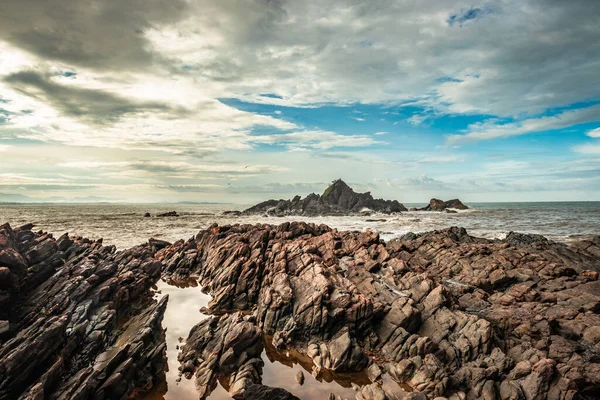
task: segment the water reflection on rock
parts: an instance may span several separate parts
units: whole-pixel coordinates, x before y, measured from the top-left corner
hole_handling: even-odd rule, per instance
[[[166,329],[167,356],[168,368],[165,375],[165,380],[153,390],[142,397],[143,400],[190,400],[199,398],[193,379],[180,378],[178,355],[192,327],[208,316],[202,312],[212,297],[203,292],[195,278],[183,281],[158,281],[155,296],[158,300],[168,294],[169,299],[162,326]],[[362,386],[371,384],[365,372],[345,374],[322,370],[313,375],[314,364],[309,357],[295,350],[278,351],[273,347],[270,337],[264,337],[265,349],[261,357],[265,364],[262,376],[262,385],[283,388],[303,399],[321,398],[326,400],[331,392],[337,397],[345,399],[354,399],[356,395],[353,385]],[[219,400],[231,398],[227,390],[229,386],[228,377],[219,377],[218,382],[208,399]],[[305,379],[301,386],[295,378],[301,370]]]
[[[163,321],[163,328],[166,328],[167,357],[168,369],[165,375],[166,381],[142,399],[146,400],[179,400],[198,399],[198,394],[195,387],[194,381],[179,377],[179,362],[177,358],[180,349],[193,326],[207,316],[199,312],[200,308],[206,306],[211,297],[203,292],[195,279],[191,279],[184,281],[172,281],[166,282],[162,280],[158,282],[156,296],[160,298],[168,294],[169,298]],[[210,398],[218,400],[231,398],[226,391],[217,385]]]
[[[270,337],[265,337],[264,343],[265,351],[262,358],[265,363],[263,371],[263,381],[264,385],[284,388],[302,399],[326,399],[330,393],[345,399],[354,399],[356,394],[351,384],[362,386],[371,383],[365,372],[357,373],[337,373],[327,370],[321,370],[316,376],[312,376],[314,365],[312,361],[308,356],[295,350],[279,351],[272,346]],[[304,383],[300,386],[295,377],[302,370],[304,377]]]

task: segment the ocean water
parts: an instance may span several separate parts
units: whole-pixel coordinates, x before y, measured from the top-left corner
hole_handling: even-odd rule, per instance
[[[222,216],[224,210],[243,210],[245,206],[227,204],[191,205],[170,204],[166,205],[0,205],[0,223],[8,222],[15,227],[30,222],[39,229],[60,235],[66,232],[92,239],[104,238],[104,244],[112,244],[121,249],[145,242],[151,237],[172,241],[189,238],[214,223],[222,224],[245,223],[264,223],[279,224],[285,221],[298,220],[327,224],[340,230],[362,230],[369,228],[378,231],[385,241],[409,232],[422,232],[454,226],[465,227],[472,235],[490,238],[502,238],[510,231],[541,234],[553,240],[566,242],[594,234],[600,234],[600,202],[542,202],[538,203],[469,203],[470,209],[456,214],[433,212],[407,212],[394,216],[381,215],[342,217],[318,217],[314,218],[294,217],[238,217]],[[153,215],[172,210],[178,211],[179,217],[158,217],[144,218],[144,213],[149,212]],[[407,207],[421,207],[425,204],[406,204]]]
[[[327,224],[340,230],[356,230],[375,229],[385,241],[409,232],[422,232],[454,226],[465,227],[472,235],[490,238],[502,238],[510,231],[541,234],[553,240],[567,242],[600,233],[600,202],[547,203],[470,203],[471,209],[454,214],[433,212],[407,212],[394,216],[381,215],[342,217],[299,218],[295,217],[233,217],[221,215],[226,210],[241,210],[247,207],[232,205],[26,205],[0,205],[0,224],[8,222],[15,227],[32,222],[38,229],[50,232],[57,236],[66,232],[94,239],[103,238],[105,244],[114,245],[121,249],[145,242],[151,237],[172,241],[189,238],[212,224],[255,223],[279,224],[285,221],[298,220]],[[156,287],[156,297],[170,295],[163,323],[166,333],[168,370],[166,374],[166,381],[138,400],[197,400],[197,394],[192,380],[179,379],[177,354],[190,329],[207,316],[200,312],[200,308],[207,305],[210,296],[202,292],[198,286],[177,287],[161,280]],[[266,341],[262,358],[265,363],[262,378],[264,384],[285,388],[301,398],[327,398],[330,392],[344,399],[354,398],[353,384],[364,385],[364,375],[342,376],[327,373],[313,376],[311,362],[303,355],[294,351],[278,353]],[[227,391],[219,384],[208,398],[215,400],[229,399]],[[173,210],[179,213],[179,217],[143,217],[147,211],[153,215]],[[405,390],[390,379],[384,379],[384,386],[395,392]],[[306,381],[301,387],[294,378],[299,371],[303,371]],[[423,207],[425,204],[406,204],[407,207]]]

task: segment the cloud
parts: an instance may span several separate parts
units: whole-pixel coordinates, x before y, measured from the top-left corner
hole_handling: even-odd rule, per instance
[[[222,187],[221,185],[215,184],[204,184],[198,185],[157,185],[156,188],[163,189],[176,192],[191,193],[202,193],[210,190],[214,190]]]
[[[447,113],[478,112],[502,116],[540,113],[552,107],[563,106],[595,97],[600,80],[596,71],[600,55],[600,32],[595,28],[600,5],[584,0],[565,2],[537,0],[494,2],[492,11],[485,3],[467,8],[462,0],[440,2],[424,0],[410,6],[379,0],[368,2],[333,0],[300,2],[253,0],[242,4],[212,0],[188,2],[181,0],[128,1],[104,0],[92,6],[67,0],[29,1],[8,0],[4,2],[0,20],[0,36],[10,44],[40,59],[108,73],[109,78],[126,81],[140,73],[173,74],[184,77],[221,97],[248,97],[279,104],[311,105],[332,102],[340,104],[420,101]],[[336,8],[335,16],[322,12]]]
[[[586,135],[592,138],[600,138],[600,128],[596,128],[596,129],[591,130],[586,133]]]
[[[269,183],[261,185],[232,185],[227,187],[227,191],[233,193],[261,193],[273,195],[305,195],[311,193],[321,193],[323,189],[329,185],[329,182],[284,183],[277,183]]]
[[[428,117],[429,116],[416,114],[407,119],[407,121],[408,123],[414,126],[418,126],[422,124]]]
[[[144,69],[161,60],[162,56],[152,51],[151,44],[143,33],[151,27],[174,23],[188,16],[188,3],[182,0],[133,0],[129,1],[107,0],[95,2],[92,6],[84,2],[64,0],[33,0],[25,2],[18,0],[3,0],[0,16],[0,37],[40,58],[100,70]]]
[[[123,161],[113,162],[91,161],[73,161],[56,164],[59,168],[87,169],[108,168],[121,169],[125,168],[153,173],[165,172],[182,173],[188,172],[199,173],[209,172],[224,173],[250,174],[280,172],[287,171],[284,167],[268,165],[246,165],[226,163],[210,165],[194,164],[177,161],[156,161]]]
[[[532,180],[519,174],[518,165],[496,165],[494,170],[483,168],[485,154],[436,154],[441,128],[449,127],[448,143],[460,143],[560,129],[597,120],[598,106],[582,106],[598,100],[600,51],[599,2],[584,0],[563,1],[527,0],[482,1],[468,4],[462,0],[406,2],[342,0],[250,0],[242,2],[211,0],[99,0],[91,4],[69,0],[4,0],[0,9],[0,135],[7,146],[0,159],[3,172],[66,180],[46,184],[113,179],[121,188],[140,183],[140,199],[160,186],[189,187],[223,183],[236,178],[238,188],[264,187],[270,181],[317,181],[356,165],[355,182],[407,172],[457,187],[459,178],[448,177],[462,167],[461,179],[494,177],[498,185],[478,183],[486,190],[526,189]],[[359,124],[347,117],[338,125],[321,117],[331,105],[390,112],[385,121],[367,117],[373,131],[388,130],[394,134],[365,133],[366,122]],[[218,99],[243,99],[254,102],[246,112],[224,104]],[[580,143],[578,157],[596,156],[595,143]],[[462,128],[475,114],[486,121]],[[78,178],[58,178],[66,170]],[[542,177],[529,187],[542,188]],[[474,184],[464,186],[465,190],[478,190]],[[420,128],[427,117],[432,126]],[[469,165],[456,165],[468,158]],[[378,115],[370,112],[352,116]]]
[[[65,115],[82,119],[92,123],[101,125],[111,123],[125,115],[130,114],[153,112],[162,113],[185,114],[185,110],[181,108],[176,109],[164,103],[139,101],[122,97],[105,91],[61,85],[53,81],[50,76],[42,74],[36,71],[22,71],[3,77],[4,82],[20,93],[47,103]]]
[[[417,163],[444,163],[463,162],[465,158],[464,156],[460,155],[441,155],[437,156],[432,156],[423,158],[418,160]]]
[[[271,135],[250,136],[249,142],[262,144],[279,145],[326,150],[337,147],[364,147],[373,145],[381,142],[376,141],[371,137],[364,135],[343,135],[328,131],[300,131],[288,133]]]
[[[544,131],[563,129],[574,125],[596,121],[600,121],[600,104],[589,107],[574,110],[564,111],[556,115],[533,118],[511,123],[499,123],[493,120],[480,123],[473,124],[468,127],[466,134],[460,135],[451,135],[446,138],[449,144],[470,141],[485,140],[515,136]]]
[[[573,148],[574,152],[585,154],[600,154],[600,140],[593,141],[595,142],[578,145]],[[591,130],[586,133],[587,136],[596,139],[600,139],[600,127],[595,129]]]

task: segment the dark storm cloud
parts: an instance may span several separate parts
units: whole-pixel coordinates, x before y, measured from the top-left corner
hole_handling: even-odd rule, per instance
[[[23,71],[6,76],[3,80],[14,89],[23,94],[48,103],[66,115],[76,117],[92,123],[101,124],[113,122],[124,115],[142,112],[154,112],[183,114],[185,110],[173,108],[165,103],[155,102],[142,102],[129,99],[104,91],[62,85],[53,81],[49,75],[42,74],[36,71]]]
[[[150,44],[143,35],[145,29],[175,22],[186,16],[187,2],[182,0],[4,0],[0,4],[0,38],[5,40],[44,59],[53,60],[100,70],[131,68],[143,68],[149,66],[157,57],[152,51]]]

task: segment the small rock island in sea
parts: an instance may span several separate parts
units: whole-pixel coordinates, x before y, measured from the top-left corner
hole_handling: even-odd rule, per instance
[[[313,193],[304,198],[296,196],[291,200],[269,200],[258,204],[242,212],[242,214],[256,214],[276,216],[281,216],[294,215],[311,217],[316,216],[335,216],[359,214],[364,211],[368,211],[389,214],[408,210],[402,204],[395,200],[374,199],[370,192],[362,193],[357,193],[342,180],[338,179],[327,188],[321,196]]]
[[[251,207],[242,212],[227,212],[227,214],[234,215],[303,216],[309,217],[322,216],[338,216],[355,215],[373,212],[387,214],[409,211],[404,205],[395,200],[374,199],[370,192],[362,193],[357,193],[341,179],[337,179],[320,195],[313,193],[304,198],[297,196],[290,200],[267,200]],[[436,211],[465,210],[469,208],[458,199],[444,201],[437,199],[431,199],[429,205],[420,209],[411,209],[411,211]]]

